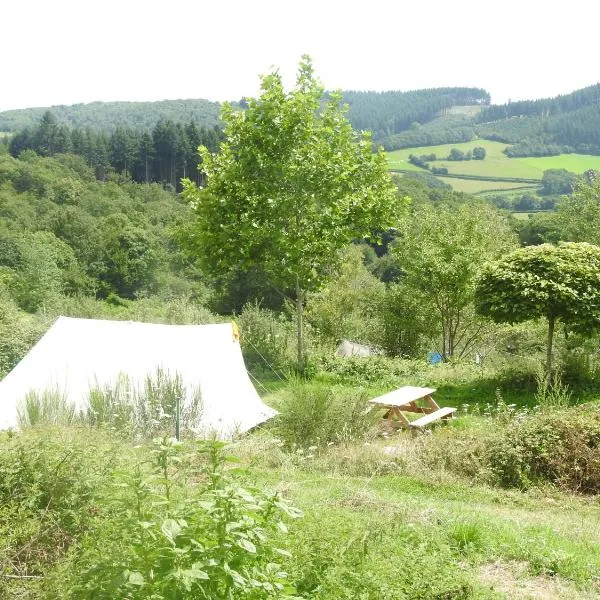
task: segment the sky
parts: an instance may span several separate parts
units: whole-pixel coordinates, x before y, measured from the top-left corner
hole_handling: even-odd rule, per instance
[[[469,86],[486,88],[495,103],[563,94],[600,82],[597,41],[600,4],[595,0],[571,0],[567,3],[542,0],[445,0],[344,0],[101,0],[4,0],[0,9],[2,52],[0,111],[28,107],[108,101],[146,101],[195,98],[223,101],[258,95],[261,75],[278,68],[288,86],[292,87],[300,57],[305,53],[312,57],[316,74],[327,89],[360,90],[409,90],[448,86]]]

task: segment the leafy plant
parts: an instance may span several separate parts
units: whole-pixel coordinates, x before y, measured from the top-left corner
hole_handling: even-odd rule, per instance
[[[484,442],[483,452],[490,469],[492,481],[503,486],[527,488],[533,484],[549,482],[570,490],[585,493],[597,493],[600,489],[600,455],[598,451],[600,436],[600,412],[593,408],[576,410],[563,408],[533,413],[501,430]]]
[[[225,468],[229,458],[224,444],[215,440],[199,443],[194,455],[185,455],[186,446],[171,438],[164,437],[154,441],[148,470],[141,465],[118,478],[112,496],[115,513],[111,539],[88,540],[83,556],[77,560],[77,572],[59,593],[65,598],[183,600],[188,598],[223,599],[291,598],[294,592],[279,561],[289,554],[270,541],[274,530],[287,531],[282,516],[297,517],[300,513],[283,502],[277,494],[266,494],[258,489],[241,486],[239,472]],[[196,489],[189,493],[188,476],[196,482]]]

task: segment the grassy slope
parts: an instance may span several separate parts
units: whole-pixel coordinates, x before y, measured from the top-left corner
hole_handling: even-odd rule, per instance
[[[460,179],[454,178],[445,178],[441,179],[452,186],[454,190],[467,193],[474,194],[485,192],[494,192],[519,191],[523,193],[530,191],[536,192],[538,187],[536,184],[529,184],[505,182],[498,182],[475,180]]]
[[[385,573],[389,570],[406,579],[406,558],[412,558],[414,569],[427,562],[436,570],[429,594],[448,592],[449,580],[456,578],[467,582],[474,592],[468,598],[518,598],[517,590],[532,584],[550,594],[559,586],[566,595],[550,595],[542,597],[595,598],[589,587],[600,566],[600,531],[598,506],[592,501],[549,491],[520,492],[495,489],[453,479],[441,472],[402,475],[403,456],[395,458],[399,475],[378,474],[377,463],[369,465],[366,449],[342,447],[335,450],[339,471],[320,469],[320,456],[266,470],[254,470],[254,475],[263,483],[281,489],[306,516],[293,525],[293,555],[302,562],[293,569],[304,575],[311,569],[315,545],[328,554],[320,559],[329,564],[320,568],[323,590],[312,598],[350,597],[342,594],[343,583],[334,593],[327,570],[344,581],[353,570],[359,580],[375,576],[382,598],[395,598],[384,594],[389,584]],[[503,584],[486,581],[484,573],[490,565],[501,565],[505,571]],[[365,476],[344,475],[344,469],[364,459]],[[391,460],[381,452],[380,466],[389,473]],[[397,439],[370,447],[371,457],[375,449],[397,445]],[[516,574],[516,565],[524,565],[524,571]]]
[[[507,144],[485,140],[479,140],[465,143],[404,149],[387,153],[388,161],[391,169],[422,170],[407,161],[410,154],[422,155],[434,153],[439,158],[430,165],[438,167],[446,167],[451,174],[474,175],[484,177],[503,177],[533,179],[541,179],[545,170],[563,168],[580,174],[589,169],[600,169],[600,156],[573,154],[565,154],[553,157],[543,157],[509,158],[502,152]],[[494,189],[512,189],[524,187],[520,184],[481,181],[474,182],[449,178],[444,180],[451,184],[455,190],[473,193]],[[467,161],[457,162],[438,159],[448,155],[453,147],[465,152],[477,146],[486,148],[486,158],[482,161]]]

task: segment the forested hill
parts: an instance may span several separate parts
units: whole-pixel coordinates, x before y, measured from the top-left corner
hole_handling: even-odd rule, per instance
[[[454,87],[429,89],[404,92],[393,91],[383,92],[373,92],[347,91],[343,92],[344,101],[349,105],[349,118],[355,129],[372,131],[375,141],[408,129],[415,123],[424,124],[438,117],[443,110],[459,105],[487,105],[490,101],[490,96],[488,92],[479,88]]]
[[[59,123],[68,125],[73,128],[113,133],[118,127],[139,130],[151,130],[160,120],[187,123],[194,122],[198,127],[211,128],[219,124],[220,103],[202,99],[189,99],[187,100],[168,100],[153,102],[97,102],[67,106],[54,106],[50,108],[29,108],[0,112],[0,131],[14,132],[37,125],[46,111],[50,110]]]
[[[550,117],[588,107],[600,106],[600,84],[597,84],[578,90],[566,95],[560,95],[555,97],[535,100],[510,102],[503,105],[494,105],[484,108],[477,116],[477,121],[481,123],[500,120],[512,117],[529,117],[533,116],[544,117]]]
[[[344,91],[342,96],[349,106],[349,118],[355,129],[372,131],[374,141],[387,150],[473,141],[477,138],[500,141],[512,146],[506,150],[509,156],[545,156],[571,152],[600,154],[600,83],[554,98],[512,102],[502,105],[490,105],[490,94],[483,89],[459,87],[429,89],[405,92]],[[193,125],[203,130],[215,132],[220,125],[218,103],[205,100],[167,100],[159,102],[122,102],[85,104],[52,107],[51,111],[57,123],[88,135],[92,132],[110,136],[125,131],[129,137],[136,137],[154,130],[158,123],[169,123],[172,127]],[[0,112],[0,131],[21,132],[38,128],[47,109],[33,108]],[[15,144],[14,151],[35,147],[30,144]],[[243,100],[237,105],[244,106]]]
[[[477,125],[475,129],[480,137],[509,143],[514,145],[506,151],[509,156],[544,156],[572,152],[591,154],[600,154],[600,83],[575,91],[570,94],[541,100],[512,102],[501,106],[491,106],[482,110],[476,117]]]
[[[199,99],[195,100],[168,100],[157,102],[98,102],[68,106],[56,106],[49,108],[33,108],[0,112],[0,130],[13,132],[36,126],[46,111],[50,110],[59,124],[66,124],[73,128],[113,133],[117,128],[126,128],[134,130],[151,130],[160,120],[187,123],[194,122],[197,126],[209,129],[219,124],[219,103]],[[443,110],[459,104],[489,104],[490,96],[485,90],[474,88],[439,88],[406,92],[361,92],[351,91],[343,92],[344,101],[350,105],[349,118],[356,129],[373,131],[375,140],[408,129],[413,122],[425,123],[435,118]]]
[[[473,115],[458,113],[418,124],[413,124],[404,130],[380,139],[386,150],[472,141],[478,138],[498,141],[513,145],[505,151],[510,156],[547,156],[573,152],[588,154],[600,154],[600,83],[565,95],[537,100],[511,102],[501,105],[481,106],[479,111]]]

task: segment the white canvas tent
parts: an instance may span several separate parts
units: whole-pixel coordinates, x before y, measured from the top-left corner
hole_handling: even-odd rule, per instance
[[[231,324],[189,325],[171,325],[59,317],[49,330],[12,371],[0,383],[0,429],[18,428],[18,407],[29,391],[43,392],[50,389],[59,389],[78,411],[87,409],[89,389],[115,384],[124,374],[133,386],[140,387],[148,375],[153,376],[159,368],[173,376],[180,375],[189,400],[195,390],[200,390],[202,407],[196,429],[204,434],[215,432],[219,437],[228,438],[237,432],[242,433],[278,414],[262,402],[248,376],[242,357],[240,346]]]

